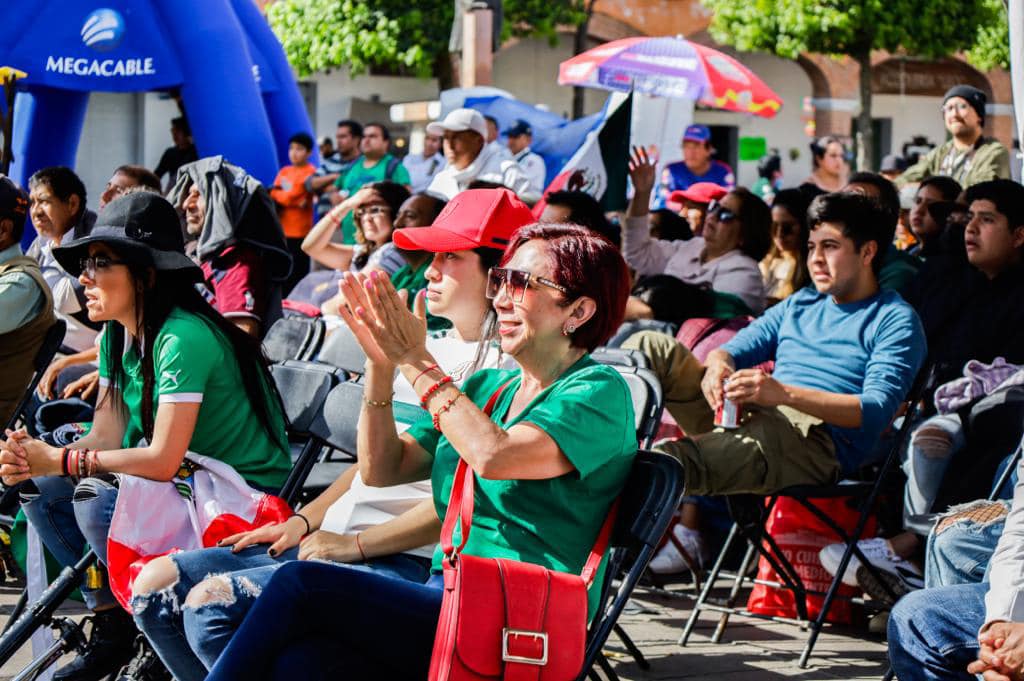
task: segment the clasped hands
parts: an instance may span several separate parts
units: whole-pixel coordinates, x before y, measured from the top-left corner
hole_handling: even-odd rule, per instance
[[[339,283],[339,291],[342,298],[338,313],[348,325],[370,361],[379,365],[393,366],[409,362],[420,352],[425,351],[426,333],[426,314],[425,299],[422,291],[416,296],[413,312],[409,310],[407,304],[407,290],[397,291],[385,274],[375,270],[368,274],[362,273],[345,273]]]
[[[31,436],[24,428],[16,431],[6,430],[7,439],[0,443],[0,477],[5,485],[12,486],[34,477],[62,474],[61,467],[61,450]]]
[[[977,660],[966,667],[969,673],[980,675],[986,681],[1024,681],[1024,623],[1003,621],[993,623],[979,635],[980,648]]]

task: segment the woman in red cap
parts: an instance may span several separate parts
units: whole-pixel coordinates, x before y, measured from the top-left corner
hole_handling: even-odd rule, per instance
[[[389,484],[431,476],[437,515],[444,516],[457,462],[462,458],[475,475],[476,505],[464,554],[508,558],[579,574],[612,502],[622,488],[636,452],[635,424],[628,389],[617,372],[592,360],[588,353],[608,338],[620,324],[628,290],[628,271],[613,244],[581,227],[555,224],[525,227],[511,240],[500,267],[491,268],[486,293],[493,301],[501,349],[516,359],[516,369],[480,371],[457,389],[427,349],[422,298],[413,314],[384,276],[347,276],[342,288],[348,305],[343,312],[368,355],[365,404],[360,419],[359,466],[368,484]],[[306,678],[426,678],[442,595],[441,554],[435,550],[431,580],[422,585],[317,562],[293,562],[277,570],[211,673],[210,680],[284,678],[301,665]],[[506,189],[458,194],[449,204],[471,206],[475,220],[445,221],[445,210],[433,227],[410,232],[423,247],[465,249],[468,238],[499,245],[493,230],[521,205]],[[390,409],[392,376],[396,367],[414,388],[431,414],[399,435]],[[603,565],[589,592],[592,617],[601,591]]]
[[[220,547],[180,553],[152,561],[135,582],[133,603],[138,624],[178,681],[203,678],[276,568],[286,561],[315,559],[354,564],[394,577],[423,583],[429,575],[430,560],[441,526],[432,503],[430,480],[381,488],[366,485],[354,466],[288,521],[226,538]],[[405,250],[425,251],[433,258],[425,273],[427,281],[424,299],[429,313],[452,322],[452,330],[427,337],[425,345],[457,386],[477,370],[511,363],[495,341],[496,315],[485,295],[488,269],[498,264],[515,230],[533,221],[531,212],[516,199],[507,200],[481,229],[475,201],[464,199],[438,216],[433,227],[406,228],[395,231],[396,243]],[[392,413],[400,431],[426,414],[419,405],[419,396],[400,374],[393,381]],[[467,193],[492,199],[499,193],[490,190]],[[231,593],[230,604],[213,595]],[[189,608],[174,608],[174,603],[186,603]]]

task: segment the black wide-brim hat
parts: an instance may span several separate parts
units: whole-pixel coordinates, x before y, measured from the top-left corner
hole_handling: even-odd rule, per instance
[[[153,192],[141,191],[114,199],[102,209],[91,232],[86,236],[73,240],[53,249],[53,256],[70,275],[77,276],[81,274],[80,260],[88,256],[88,245],[95,243],[105,243],[113,247],[121,258],[134,264],[150,266],[159,271],[179,271],[198,280],[202,280],[202,271],[184,252],[184,241],[177,211],[165,198]]]

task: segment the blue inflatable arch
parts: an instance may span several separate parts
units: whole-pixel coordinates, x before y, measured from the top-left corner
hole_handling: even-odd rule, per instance
[[[300,130],[313,134],[312,126],[282,49],[253,0],[36,0],[9,4],[0,23],[0,65],[11,66],[29,74],[19,82],[12,139],[14,159],[9,176],[24,187],[30,174],[47,165],[73,165],[91,91],[125,92],[179,90],[200,157],[221,154],[269,186],[287,156],[287,138]]]

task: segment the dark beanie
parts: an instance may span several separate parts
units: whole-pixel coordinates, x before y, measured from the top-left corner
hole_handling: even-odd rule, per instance
[[[967,101],[971,107],[975,110],[982,122],[984,122],[987,97],[985,93],[979,89],[969,85],[961,84],[950,88],[945,94],[943,98],[943,104],[953,97],[960,97]]]

